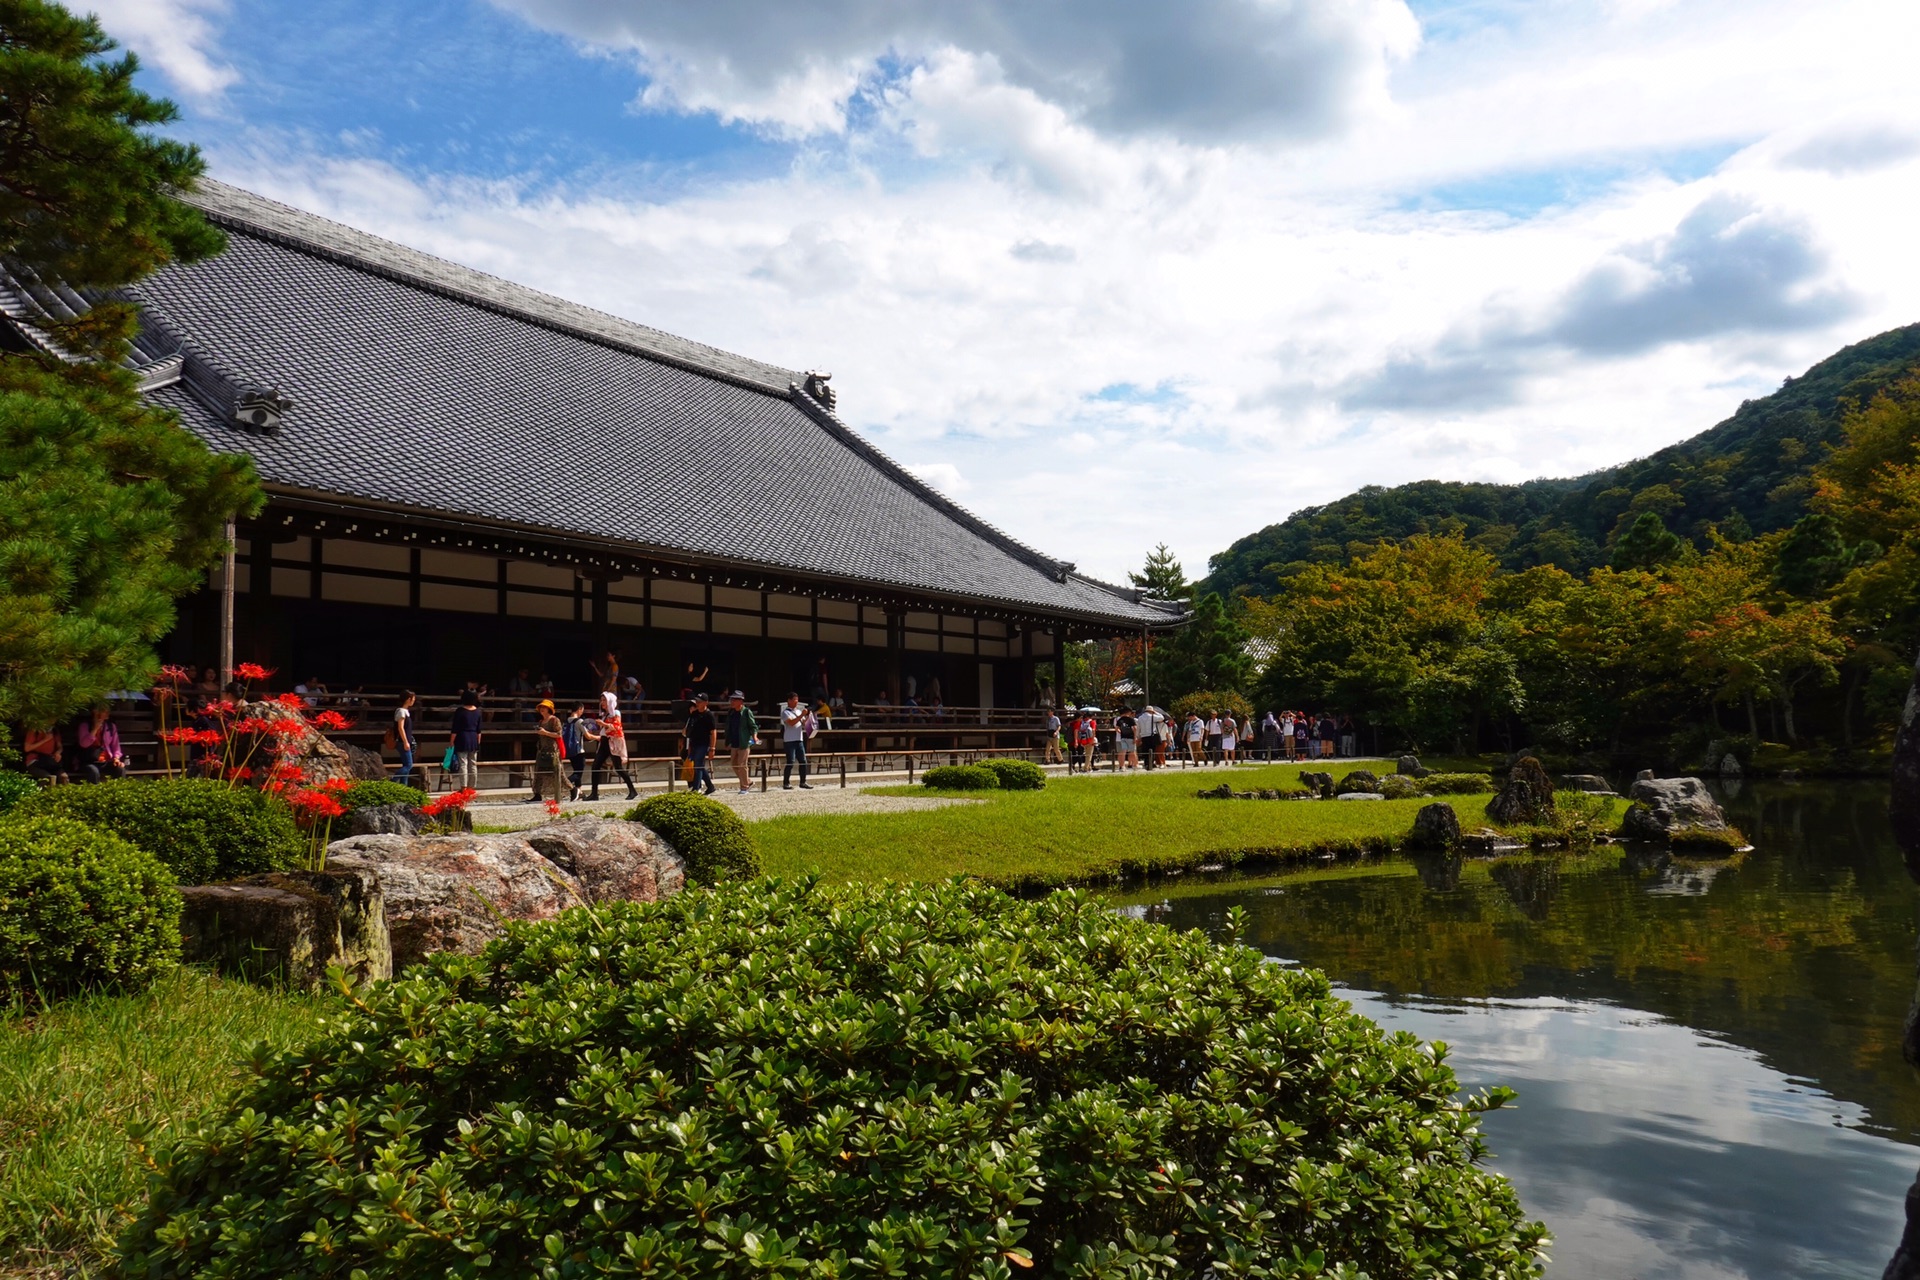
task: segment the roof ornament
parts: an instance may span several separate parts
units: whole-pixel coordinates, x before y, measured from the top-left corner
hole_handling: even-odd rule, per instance
[[[833,375],[829,372],[810,370],[805,373],[803,388],[807,394],[831,412],[835,409],[837,402],[837,393],[828,385]]]
[[[295,407],[295,402],[274,387],[249,386],[240,390],[235,398],[232,413],[232,421],[243,429],[263,434],[276,434],[283,416]]]

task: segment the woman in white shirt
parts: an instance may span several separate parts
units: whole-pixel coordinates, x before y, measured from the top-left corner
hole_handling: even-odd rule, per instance
[[[1229,714],[1221,716],[1221,749],[1223,761],[1228,766],[1235,764],[1238,726],[1234,718]]]
[[[1206,731],[1205,724],[1197,714],[1190,713],[1185,726],[1185,734],[1190,758],[1195,767],[1202,765],[1202,753]]]

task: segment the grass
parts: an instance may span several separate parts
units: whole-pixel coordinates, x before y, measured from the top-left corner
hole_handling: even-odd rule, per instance
[[[1235,790],[1290,789],[1298,785],[1299,766],[1274,765],[1232,770],[1171,770],[1127,777],[1053,778],[1042,792],[943,792],[920,788],[886,788],[882,794],[955,796],[971,803],[926,810],[852,815],[792,815],[753,824],[767,870],[779,876],[815,872],[832,882],[883,879],[930,880],[967,873],[1019,892],[1196,868],[1390,851],[1402,841],[1428,797],[1397,801],[1201,801],[1194,793],[1230,780]],[[1464,828],[1486,826],[1484,795],[1440,797],[1459,811]]]
[[[41,1010],[13,1009],[0,1024],[0,1276],[88,1275],[145,1191],[145,1174],[126,1133],[130,1121],[166,1128],[199,1114],[237,1078],[245,1048],[261,1039],[282,1046],[299,1036],[330,1007],[327,998],[288,994],[183,968],[143,994],[86,996]]]

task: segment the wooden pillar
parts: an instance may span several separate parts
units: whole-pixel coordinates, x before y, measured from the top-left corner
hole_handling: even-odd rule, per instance
[[[889,698],[895,707],[902,706],[904,630],[904,612],[890,607],[887,611],[887,678]]]
[[[225,546],[221,600],[219,675],[222,691],[233,680],[235,661],[234,639],[236,556],[236,523],[230,518],[225,524]]]
[[[1054,697],[1057,705],[1065,705],[1064,679],[1065,669],[1064,647],[1066,642],[1066,627],[1060,626],[1052,629],[1054,681]]]

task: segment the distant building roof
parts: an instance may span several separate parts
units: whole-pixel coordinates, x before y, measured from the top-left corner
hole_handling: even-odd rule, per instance
[[[128,292],[141,303],[147,327],[136,354],[152,394],[217,450],[248,452],[271,491],[315,494],[785,570],[1057,615],[1124,629],[1167,624],[1182,616],[1170,607],[1081,575],[980,520],[919,481],[838,420],[820,386],[799,373],[727,353],[477,272],[210,180],[191,199],[229,233],[228,251],[206,262],[169,266]],[[254,431],[235,423],[235,401],[261,407]]]

